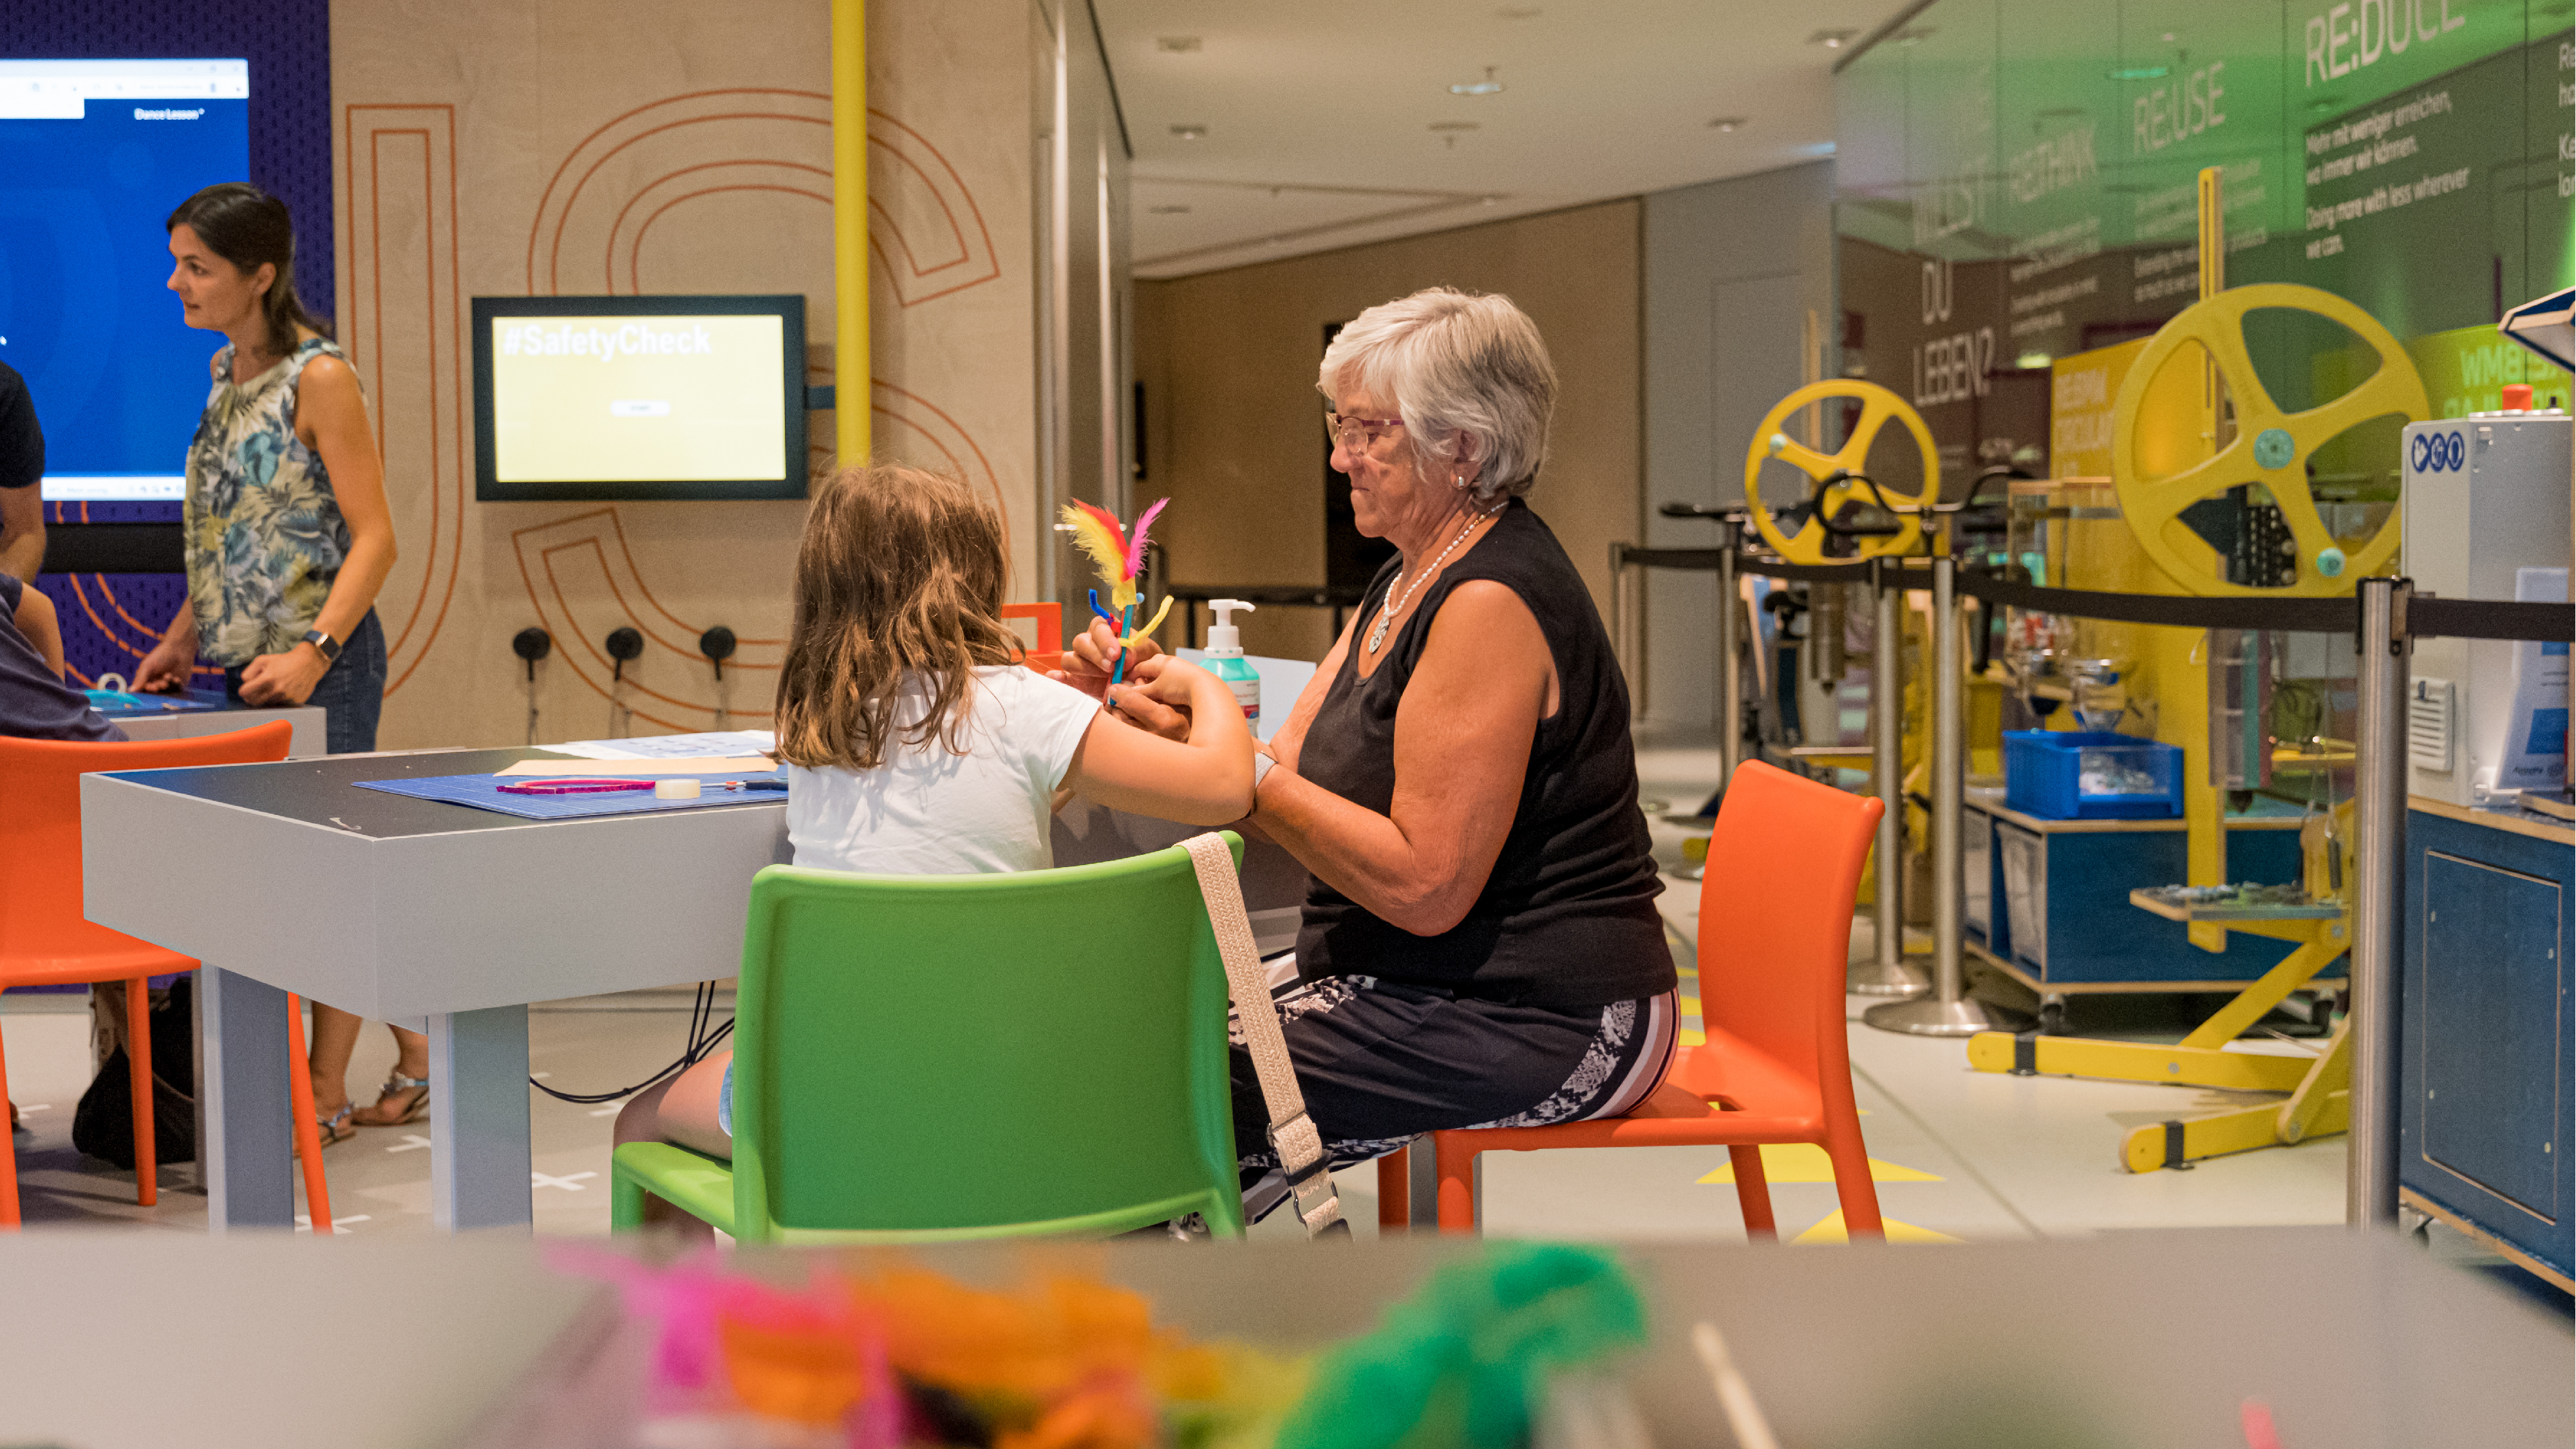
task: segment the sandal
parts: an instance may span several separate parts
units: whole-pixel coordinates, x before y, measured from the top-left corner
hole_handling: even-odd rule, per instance
[[[401,1126],[416,1123],[428,1115],[430,1079],[407,1076],[396,1070],[385,1081],[377,1101],[369,1110],[374,1115],[390,1111],[396,1114],[389,1118],[374,1116],[360,1121],[357,1125],[373,1127]]]
[[[356,1136],[356,1130],[351,1124],[355,1109],[353,1104],[344,1104],[337,1112],[328,1116],[315,1115],[319,1146],[324,1148]]]

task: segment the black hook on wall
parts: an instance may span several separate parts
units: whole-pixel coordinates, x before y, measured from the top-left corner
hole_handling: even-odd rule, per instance
[[[736,636],[728,627],[718,625],[704,632],[699,642],[702,654],[713,662],[716,680],[722,680],[722,663],[735,652],[737,643]]]
[[[622,670],[625,663],[639,657],[643,650],[644,641],[639,631],[630,626],[622,626],[609,634],[605,641],[606,651],[614,662],[612,684],[622,683]]]
[[[535,663],[549,656],[552,646],[551,635],[544,629],[532,626],[521,630],[513,637],[512,646],[514,654],[525,662],[528,682],[533,683]]]

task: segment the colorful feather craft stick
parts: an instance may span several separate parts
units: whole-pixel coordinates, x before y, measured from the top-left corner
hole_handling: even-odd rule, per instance
[[[1128,567],[1129,536],[1114,515],[1089,503],[1075,502],[1064,507],[1063,519],[1072,529],[1075,544],[1092,560],[1108,592],[1112,609],[1122,612],[1132,605],[1137,595],[1135,580]]]
[[[1120,632],[1121,656],[1113,671],[1112,684],[1123,682],[1128,646],[1160,625],[1170,606],[1169,597],[1141,632],[1132,628],[1139,590],[1138,585],[1146,555],[1149,528],[1169,502],[1163,498],[1142,511],[1132,530],[1122,526],[1114,514],[1079,500],[1062,509],[1062,517],[1077,546],[1091,558],[1109,592],[1115,615],[1101,608],[1096,589],[1091,600],[1095,613],[1114,620]]]

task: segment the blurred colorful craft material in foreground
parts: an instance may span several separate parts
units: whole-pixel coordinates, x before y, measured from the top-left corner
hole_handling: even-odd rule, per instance
[[[1312,1357],[1280,1357],[1234,1342],[1193,1343],[1171,1327],[1157,1328],[1143,1296],[1094,1279],[1062,1273],[1033,1277],[1008,1292],[970,1288],[926,1269],[814,1258],[805,1283],[794,1288],[735,1272],[712,1250],[661,1268],[588,1248],[557,1251],[558,1268],[618,1284],[630,1317],[652,1321],[658,1334],[642,1393],[643,1443],[896,1449],[900,1446],[987,1445],[995,1449],[1397,1449],[1503,1449],[1530,1442],[1550,1380],[1645,1341],[1642,1302],[1623,1269],[1606,1252],[1548,1245],[1505,1245],[1443,1269],[1369,1334]]]

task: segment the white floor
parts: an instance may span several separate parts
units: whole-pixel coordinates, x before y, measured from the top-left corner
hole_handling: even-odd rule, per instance
[[[1970,1071],[1961,1042],[1885,1034],[1857,1021],[1868,999],[1852,998],[1851,1054],[1870,1152],[1880,1163],[1882,1210],[1913,1238],[2006,1241],[2157,1227],[2334,1223],[2344,1220],[2344,1145],[2339,1137],[2208,1161],[2191,1170],[2132,1175],[2118,1167],[2115,1150],[2126,1128],[2254,1099],[2179,1087],[2001,1076]],[[1483,1196],[1488,1227],[1513,1234],[1741,1240],[1733,1187],[1711,1179],[1728,1161],[1722,1148],[1495,1154],[1486,1159]],[[28,1116],[16,1140],[26,1219],[32,1225],[124,1220],[179,1231],[203,1231],[205,1203],[188,1166],[164,1168],[161,1206],[148,1212],[134,1206],[131,1176],[71,1150],[71,1108],[90,1079],[86,1013],[78,997],[0,996],[11,1093]],[[690,998],[685,990],[552,1004],[532,1013],[532,1062],[553,1087],[597,1092],[644,1078],[679,1052]],[[345,1229],[366,1236],[430,1233],[425,1128],[368,1130],[327,1152],[334,1209]],[[576,1106],[533,1094],[537,1225],[544,1233],[605,1233],[608,1223],[607,1160],[612,1106]],[[1715,752],[1687,746],[1640,750],[1646,794],[1687,812],[1708,795]],[[1834,1226],[1834,1190],[1790,1155],[1770,1170],[1783,1238]],[[1663,905],[1687,971],[1697,884],[1672,875]],[[363,1102],[392,1062],[387,1034],[371,1027],[349,1080]],[[1374,1170],[1343,1173],[1344,1204],[1362,1232],[1374,1231]],[[1658,856],[1677,873],[1688,828],[1657,822]],[[1284,1213],[1261,1227],[1262,1235],[1295,1233]],[[1856,922],[1854,953],[1871,950],[1868,921]],[[1696,1001],[1696,976],[1685,975],[1683,993]]]

